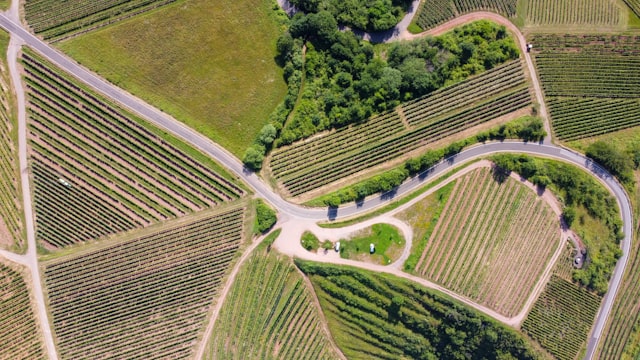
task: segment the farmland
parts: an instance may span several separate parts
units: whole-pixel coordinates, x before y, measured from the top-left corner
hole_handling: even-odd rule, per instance
[[[515,17],[517,0],[427,0],[422,3],[414,21],[417,25],[424,30],[432,28],[456,17],[457,16],[476,11],[490,11],[498,13],[506,17]]]
[[[512,61],[462,82],[449,86],[418,99],[404,104],[395,110],[376,116],[363,123],[326,132],[307,140],[297,142],[289,146],[276,149],[273,153],[270,162],[270,170],[291,196],[297,196],[392,160],[398,159],[411,152],[425,147],[496,118],[531,105],[531,97],[528,90],[520,61]]]
[[[445,297],[413,283],[390,275],[383,275],[347,267],[296,261],[301,270],[309,276],[318,297],[334,339],[346,357],[350,359],[369,359],[373,357],[383,359],[411,358],[430,359],[458,359],[460,354],[473,354],[476,358],[496,359],[507,354],[516,359],[532,359],[538,357],[519,334]]]
[[[551,279],[535,304],[522,326],[523,331],[528,334],[559,360],[570,360],[575,359],[585,344],[600,304],[601,298],[589,292],[567,280],[556,275],[552,275]]]
[[[46,0],[27,0],[24,4],[25,18],[32,30],[47,40],[67,37],[98,28],[161,6],[176,0],[76,0],[68,1]]]
[[[542,27],[549,26],[559,29],[565,27],[578,28],[584,32],[586,26],[598,27],[599,32],[606,28],[613,29],[622,29],[626,24],[626,14],[623,10],[623,5],[615,0],[565,0],[561,1],[547,0],[526,0],[526,14],[525,25],[528,27]]]
[[[9,77],[5,55],[1,55],[0,60],[0,247],[22,249],[24,245],[23,221],[19,179],[19,169],[17,149],[18,145],[17,134],[17,118],[14,110],[15,102],[12,91],[12,87]],[[0,49],[5,53],[10,37],[4,31],[0,31]]]
[[[68,359],[105,357],[158,359],[165,358],[190,358],[193,354],[193,347],[230,264],[236,255],[244,234],[244,208],[236,206],[212,213],[202,214],[168,227],[161,227],[155,232],[69,257],[44,263],[44,280],[51,313],[51,320],[61,358]]]
[[[260,131],[271,113],[282,100],[286,92],[281,70],[274,61],[276,40],[281,31],[280,24],[269,1],[229,0],[212,1],[206,0],[190,0],[177,2],[83,35],[57,44],[64,52],[107,79],[174,117],[213,140],[239,157]]]
[[[226,176],[210,161],[201,162],[195,150],[187,148],[176,140],[160,136],[136,118],[92,92],[85,90],[67,76],[29,51],[25,51],[21,61],[24,67],[28,101],[29,134],[34,185],[34,197],[38,238],[50,246],[60,247],[182,216],[237,199],[246,193]]]
[[[640,0],[624,0],[624,1],[635,14],[640,17]]]
[[[225,301],[218,317],[204,357],[208,359],[331,359],[338,358],[322,323],[322,317],[309,287],[302,276],[289,258],[267,251],[265,246],[259,246],[244,264]]]
[[[479,168],[457,180],[443,210],[424,248],[413,248],[414,257],[419,259],[410,271],[474,300],[507,316],[513,316],[519,312],[557,247],[559,240],[559,220],[549,206],[531,190],[509,177],[502,183],[495,181],[491,168]],[[421,223],[413,223],[413,227],[420,227]],[[423,239],[414,239],[418,244]]]
[[[549,108],[555,137],[563,141],[571,141],[604,134],[640,125],[640,74],[637,70],[640,65],[640,37],[620,35],[569,35],[565,36],[547,35],[535,35],[531,41],[536,44],[534,48],[535,60]]]
[[[29,291],[22,272],[16,268],[0,262],[0,359],[46,359],[40,331],[29,294]]]

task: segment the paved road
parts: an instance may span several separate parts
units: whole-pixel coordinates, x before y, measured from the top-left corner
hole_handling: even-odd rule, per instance
[[[20,26],[4,15],[0,15],[0,26],[24,41],[27,45],[40,53],[46,58],[99,92],[113,99],[162,128],[187,141],[225,166],[250,185],[258,195],[262,197],[281,212],[293,217],[310,220],[337,219],[356,215],[386,204],[394,198],[399,197],[415,189],[434,177],[447,171],[453,167],[469,160],[499,152],[520,152],[549,157],[572,163],[585,169],[602,181],[615,196],[621,208],[625,236],[621,243],[623,254],[616,267],[607,293],[595,324],[595,328],[588,344],[587,360],[592,357],[612,306],[627,263],[632,234],[632,216],[630,202],[623,188],[605,171],[582,155],[552,145],[515,142],[491,143],[474,147],[464,151],[453,158],[437,165],[427,173],[412,179],[402,185],[393,193],[371,198],[361,204],[342,207],[334,211],[323,209],[313,209],[301,207],[287,202],[274,192],[254,174],[246,171],[240,161],[218,145],[164,113],[147,104],[95,75],[26,31]]]

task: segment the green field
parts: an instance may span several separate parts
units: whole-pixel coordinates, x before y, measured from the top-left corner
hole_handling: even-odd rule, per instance
[[[375,224],[354,234],[349,239],[340,239],[340,257],[348,259],[352,259],[386,265],[397,259],[401,254],[405,244],[404,238],[397,228],[391,225],[382,223],[380,224]],[[370,253],[370,244],[374,244],[376,251],[372,254]]]
[[[378,274],[348,267],[297,261],[297,265],[309,276],[328,322],[328,326],[338,346],[348,359],[464,359],[466,354],[473,359],[536,359],[541,356],[534,352],[521,335],[459,304],[425,288],[405,280],[389,275]]]
[[[551,30],[559,32],[565,29],[584,30],[589,28],[598,29],[598,31],[616,29],[623,30],[627,23],[627,18],[625,8],[623,4],[617,0],[522,0],[526,4],[522,7],[526,8],[525,25],[528,28],[533,27],[537,29]]]
[[[0,30],[0,49],[2,53],[0,57],[0,185],[0,247],[19,251],[25,248],[25,235],[23,225],[23,216],[18,155],[18,127],[15,106],[8,66],[6,60],[6,50],[10,39],[6,32]]]
[[[242,267],[221,309],[213,330],[212,336],[208,341],[204,359],[336,359],[337,355],[329,336],[322,324],[323,319],[310,288],[289,258],[267,250],[266,246],[260,245]]]
[[[24,276],[26,272],[0,262],[0,359],[46,359],[46,352],[43,345],[42,337]]]
[[[59,355],[62,359],[101,358],[188,359],[193,357],[193,347],[204,326],[205,319],[224,281],[230,265],[237,255],[245,234],[245,208],[233,206],[212,213],[200,214],[157,228],[142,235],[92,248],[43,263],[43,274],[46,296],[51,313],[50,317]]]
[[[437,223],[424,229],[424,220],[422,216],[414,217],[411,225],[417,229],[413,242],[423,247],[413,246],[410,271],[474,300],[507,316],[514,316],[520,311],[556,249],[559,241],[559,220],[549,206],[532,191],[509,177],[502,183],[495,180],[493,172],[490,168],[480,168],[465,175],[456,181],[441,214],[437,215],[440,206],[435,206],[435,214],[427,214],[423,216],[438,216]],[[412,208],[405,210],[403,217],[408,217],[433,203],[434,199],[425,199],[426,205],[418,203]]]
[[[276,39],[281,32],[270,1],[195,0],[177,2],[108,27],[59,43],[60,48],[72,57],[114,83],[175,117],[221,145],[239,157],[252,142],[286,92],[281,70],[274,61]]]
[[[246,193],[214,162],[183,143],[157,130],[91,91],[85,90],[76,81],[30,51],[24,51],[21,61],[24,68],[28,108],[29,143],[31,150],[31,166],[33,174],[37,238],[51,247],[57,248],[179,217],[238,199]]]

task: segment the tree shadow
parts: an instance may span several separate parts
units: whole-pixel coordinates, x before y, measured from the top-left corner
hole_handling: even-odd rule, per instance
[[[500,184],[504,183],[510,175],[511,174],[511,170],[507,170],[500,167],[494,165],[493,167],[492,165],[492,174],[493,180],[499,183]]]

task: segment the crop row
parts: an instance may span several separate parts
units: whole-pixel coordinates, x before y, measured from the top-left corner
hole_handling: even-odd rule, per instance
[[[589,54],[601,54],[636,55],[640,53],[640,36],[624,35],[576,35],[568,34],[564,35],[542,34],[537,34],[532,36],[531,41],[534,45],[534,52]]]
[[[422,276],[473,299],[507,316],[512,316],[519,311],[554,250],[557,242],[559,225],[557,219],[546,204],[537,198],[534,193],[510,178],[504,183],[499,183],[493,179],[491,170],[484,168],[470,173],[458,181],[424,249],[417,249],[421,254],[415,270]],[[529,256],[532,252],[539,255],[534,259]]]
[[[636,16],[640,17],[640,0],[623,0],[636,15]]]
[[[416,18],[416,24],[425,30],[436,26],[459,15],[476,11],[490,11],[499,13],[507,17],[515,16],[517,0],[425,0],[422,4]]]
[[[301,275],[297,272],[289,259],[259,249],[244,265],[222,307],[214,328],[205,359],[265,359],[269,358],[328,359],[337,357],[322,327],[318,312],[310,293]]]
[[[277,178],[283,183],[292,196],[296,196],[380,164],[393,159],[442,139],[527,106],[531,103],[531,97],[526,87],[513,89],[498,96],[462,109],[448,113],[443,116],[424,122],[419,126],[406,130],[349,152],[342,152],[341,149],[326,148],[316,152],[308,152],[294,165],[296,170],[291,170],[284,175],[276,174]],[[319,162],[315,159],[327,159]],[[326,152],[333,155],[327,157]],[[427,112],[422,115],[428,116]]]
[[[575,358],[586,341],[599,307],[601,298],[572,283],[553,274],[549,282],[523,323],[522,329],[554,356],[561,360],[571,360]]]
[[[0,263],[0,359],[46,359],[41,334],[36,323],[36,318],[25,280],[20,272],[10,267]]]
[[[117,358],[187,358],[193,355],[192,348],[231,261],[235,257],[243,235],[243,208],[236,207],[220,213],[197,217],[143,236],[73,257],[45,264],[44,273],[53,326],[62,358],[102,358],[106,356]]]
[[[46,39],[51,39],[83,31],[94,29],[175,1],[175,0],[85,0],[71,2],[51,0],[30,0],[25,2],[24,8],[26,21],[35,32],[40,34]]]
[[[12,111],[14,101],[11,97],[11,85],[6,71],[2,71],[0,75],[0,220],[0,231],[3,237],[10,240],[11,243],[23,244],[23,237],[22,206],[19,194],[20,190],[19,179],[19,169],[16,138],[17,140],[17,124],[15,120],[15,116]],[[6,65],[2,62],[2,68]]]
[[[534,25],[579,25],[618,26],[622,18],[620,6],[616,2],[610,1],[595,1],[573,0],[555,1],[557,0],[537,0],[527,2],[527,23]]]
[[[124,224],[142,226],[215,206],[220,203],[236,199],[244,194],[243,190],[210,169],[195,161],[182,151],[143,127],[132,117],[81,88],[70,80],[54,72],[53,68],[32,54],[24,54],[23,58],[28,92],[30,143],[40,171],[48,166],[47,174],[38,177],[39,201],[41,205],[36,207],[37,225],[48,229],[37,229],[40,235],[49,232],[48,238],[40,238],[56,247],[97,237],[84,237],[90,232],[98,237],[114,233],[103,227],[87,227],[92,221],[89,216],[76,217],[68,210],[69,202],[86,201],[116,210],[104,215],[111,221]],[[65,226],[70,230],[75,226],[79,231],[62,231]]]
[[[548,103],[555,133],[558,138],[564,141],[570,141],[620,130],[640,125],[640,99],[611,99],[589,98],[549,98]]]

